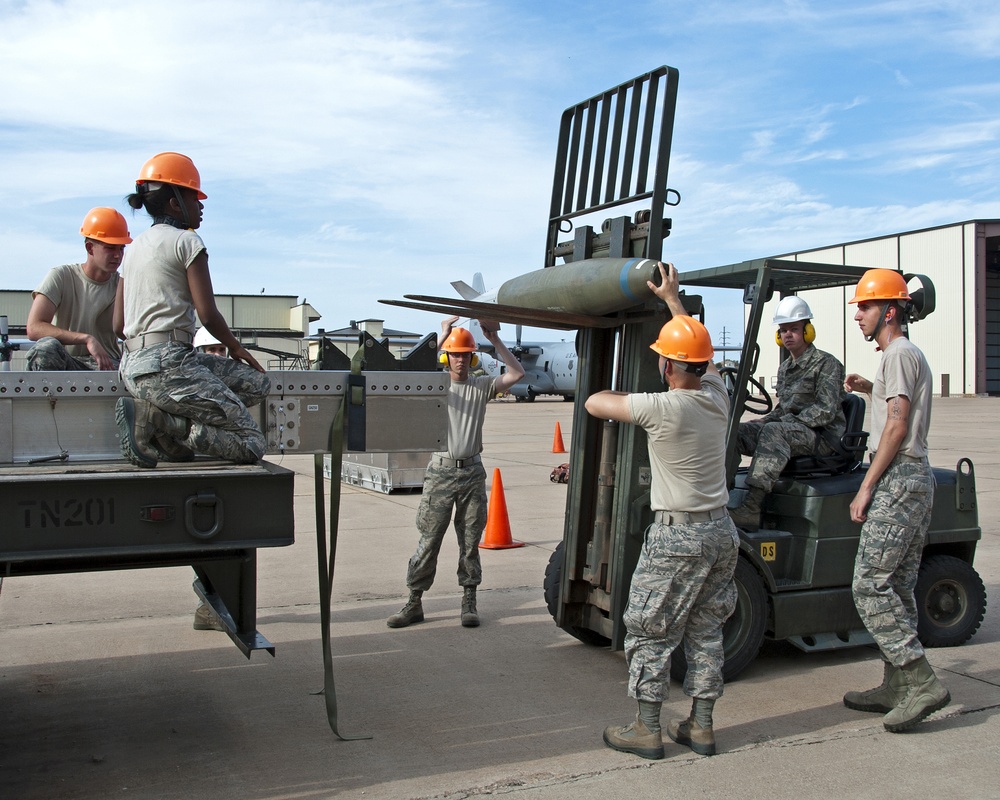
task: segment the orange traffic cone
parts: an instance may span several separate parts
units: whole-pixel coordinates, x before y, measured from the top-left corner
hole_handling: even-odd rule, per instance
[[[566,453],[563,442],[560,425],[558,421],[555,424],[555,428],[552,453]]]
[[[523,542],[512,541],[509,519],[499,467],[494,469],[493,484],[490,497],[484,539],[480,544],[480,548],[491,549],[506,549],[524,546]]]

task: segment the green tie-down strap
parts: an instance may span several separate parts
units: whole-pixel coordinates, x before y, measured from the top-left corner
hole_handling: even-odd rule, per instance
[[[323,453],[314,454],[314,466],[317,548],[320,600],[321,634],[324,668],[324,694],[329,724],[336,736],[342,740],[355,740],[372,739],[372,735],[344,735],[338,729],[338,713],[330,637],[331,602],[338,532],[343,444],[343,431],[345,401],[341,403],[330,431],[329,443],[330,455],[329,546],[327,546],[324,500]]]

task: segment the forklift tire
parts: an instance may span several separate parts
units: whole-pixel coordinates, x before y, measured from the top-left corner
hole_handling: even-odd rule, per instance
[[[960,645],[973,636],[980,626],[985,614],[986,604],[986,593],[982,579],[973,567],[961,559],[946,555],[935,555],[924,559],[920,566],[915,592],[918,614],[918,637],[925,647],[948,647]]]
[[[543,587],[544,599],[549,612],[555,621],[557,614],[562,571],[565,561],[565,547],[564,542],[560,542],[550,557],[544,576]],[[592,630],[573,626],[568,626],[560,628],[575,638],[588,645],[606,647],[610,645],[610,639]]]
[[[747,668],[757,656],[763,643],[768,610],[767,595],[763,581],[756,569],[744,558],[739,557],[734,575],[737,591],[737,604],[733,614],[723,626],[723,638],[725,659],[722,672],[724,681],[728,682],[734,679]],[[683,648],[679,646],[671,656],[671,675],[677,682],[683,682],[687,669],[687,663]]]

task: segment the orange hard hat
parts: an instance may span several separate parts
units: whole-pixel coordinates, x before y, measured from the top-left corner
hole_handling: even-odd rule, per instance
[[[689,316],[675,316],[662,327],[657,340],[649,347],[659,354],[673,361],[696,363],[708,362],[713,358],[714,352],[709,333],[703,324]]]
[[[470,331],[464,328],[452,328],[451,332],[442,345],[441,350],[451,353],[471,352],[476,352],[478,349],[474,336]]]
[[[195,190],[199,200],[207,199],[207,195],[201,190],[200,175],[192,160],[188,156],[173,152],[165,152],[152,156],[141,168],[139,177],[136,181],[137,185],[149,182],[158,182],[181,186]]]
[[[901,273],[890,269],[870,269],[863,274],[856,287],[855,296],[847,303],[852,304],[869,301],[886,300],[896,300],[903,301],[911,299],[906,285],[906,281]]]
[[[80,233],[85,237],[103,242],[107,244],[126,245],[132,242],[128,229],[126,219],[117,210],[107,207],[95,207],[88,212],[80,229]]]

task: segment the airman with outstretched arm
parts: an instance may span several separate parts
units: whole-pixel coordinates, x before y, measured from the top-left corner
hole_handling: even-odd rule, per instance
[[[659,355],[658,372],[669,391],[633,394],[604,390],[586,399],[586,410],[595,417],[641,426],[647,433],[652,482],[650,492],[654,521],[645,531],[642,549],[632,579],[624,623],[626,628],[625,649],[629,672],[628,693],[639,702],[636,719],[625,727],[611,726],[604,731],[604,742],[612,748],[651,759],[664,758],[660,720],[661,704],[667,699],[671,653],[683,643],[688,665],[683,691],[693,699],[689,717],[670,722],[666,733],[674,741],[706,756],[716,752],[712,709],[723,691],[722,667],[724,659],[722,625],[735,609],[737,595],[734,580],[738,554],[738,533],[727,512],[726,437],[729,402],[727,391],[712,361],[714,351],[707,329],[686,312],[679,299],[677,271],[672,264],[659,264],[661,286],[648,285],[665,302],[672,315],[650,348]]]
[[[482,430],[488,401],[517,383],[525,375],[521,364],[499,337],[499,325],[481,323],[482,331],[507,369],[500,377],[470,375],[477,349],[475,338],[468,329],[454,327],[458,316],[442,321],[441,346],[450,378],[448,401],[448,450],[432,454],[426,473],[417,518],[419,537],[417,549],[408,562],[407,577],[409,599],[402,609],[387,620],[388,627],[399,628],[423,621],[422,595],[434,582],[440,547],[453,515],[459,550],[458,581],[463,590],[461,624],[465,627],[479,626],[476,591],[482,579],[479,545],[486,525],[487,513],[486,473],[482,463]]]

